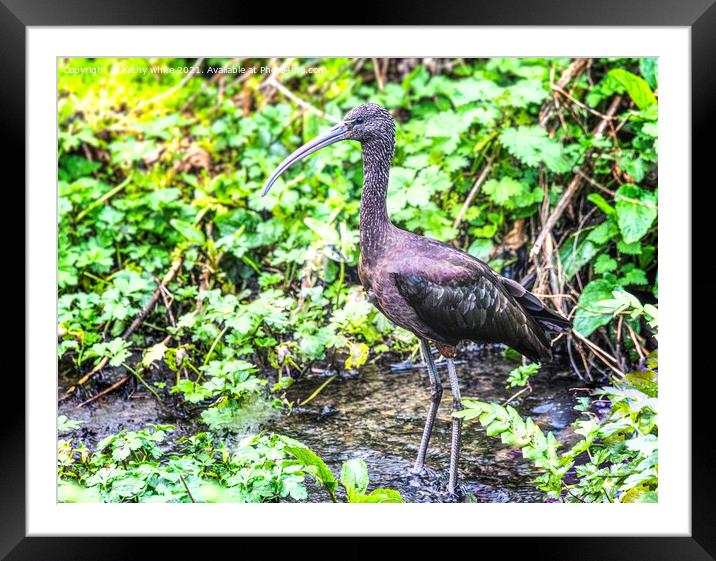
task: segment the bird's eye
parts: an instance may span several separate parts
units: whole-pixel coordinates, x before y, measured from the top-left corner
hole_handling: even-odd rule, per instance
[[[364,123],[364,119],[361,117],[359,117],[355,119],[354,123],[358,125],[362,125]]]

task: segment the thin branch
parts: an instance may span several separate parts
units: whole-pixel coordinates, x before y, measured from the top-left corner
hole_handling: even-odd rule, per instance
[[[577,170],[577,174],[591,185],[596,188],[616,198],[617,196],[621,199],[628,202],[639,205],[656,210],[658,210],[656,206],[637,199],[626,197],[622,195],[618,195],[615,191],[609,189],[592,178],[582,172],[582,170]]]
[[[152,295],[149,301],[135,318],[134,320],[121,336],[122,340],[127,340],[130,335],[139,327],[157,302],[161,293],[161,286],[166,287],[174,278],[178,272],[183,262],[183,255],[181,255],[174,260],[170,269],[166,274],[157,288]],[[105,367],[110,357],[104,357],[95,367],[82,377],[78,381],[77,385],[82,385],[88,381],[92,376]],[[75,389],[75,385],[67,390],[67,393],[72,393]]]
[[[297,96],[282,84],[273,76],[260,85],[262,87],[271,86],[302,108],[326,120],[335,124],[339,123],[339,119],[325,113]]]
[[[171,95],[185,86],[192,77],[198,73],[192,70],[186,74],[184,78],[177,84],[171,88],[137,105],[129,111],[130,114],[137,111],[145,106],[150,105],[162,99]],[[193,66],[200,66],[204,60],[204,56],[199,58],[197,58]]]
[[[122,378],[118,381],[110,386],[106,388],[94,396],[85,401],[84,401],[77,405],[77,408],[79,408],[94,401],[116,389],[128,381],[132,377],[131,373]]]
[[[575,172],[574,177],[558,202],[555,208],[546,221],[532,248],[530,255],[534,258],[539,252],[548,235],[551,233],[552,229],[582,184],[582,176]],[[622,98],[621,96],[616,96],[613,100],[607,112],[607,116],[613,116],[618,108]],[[597,126],[593,133],[594,137],[602,136],[608,122],[605,118]],[[586,170],[591,164],[591,157],[596,150],[590,148],[585,155],[584,162],[581,169]]]
[[[459,226],[482,184],[483,184],[492,167],[492,162],[493,158],[491,157],[472,187],[465,200],[463,205],[458,214],[453,224],[453,229],[457,229]]]

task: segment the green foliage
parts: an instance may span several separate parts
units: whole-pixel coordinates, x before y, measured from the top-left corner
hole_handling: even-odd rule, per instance
[[[528,166],[536,166],[543,164],[550,170],[556,173],[562,173],[568,171],[572,166],[563,154],[563,149],[560,143],[549,138],[544,128],[538,126],[522,127],[504,129],[499,135],[499,139],[512,155]]]
[[[537,373],[541,367],[540,363],[531,363],[526,365],[521,366],[514,369],[508,374],[507,383],[507,388],[524,387],[527,383],[530,377]]]
[[[394,490],[379,488],[367,493],[369,478],[367,466],[363,459],[351,459],[342,464],[340,483],[343,485],[348,503],[400,503],[404,502],[399,492]],[[332,500],[336,503],[336,493],[338,486],[338,482],[324,461],[313,452],[297,441],[284,436],[282,440],[288,444],[286,450],[304,465],[306,470],[329,494]]]
[[[309,473],[333,495],[337,485],[330,471],[319,457],[299,442],[281,435],[266,433],[244,437],[238,444],[232,445],[207,432],[176,439],[169,448],[167,439],[175,429],[172,425],[151,425],[139,431],[124,431],[106,437],[98,443],[94,452],[90,452],[85,445],[62,439],[58,441],[58,472],[60,479],[60,502],[268,502],[305,501],[309,496],[304,480]],[[403,502],[396,491],[378,489],[365,496],[364,489],[350,502]],[[74,423],[65,419],[65,425]]]
[[[146,369],[158,379],[153,387],[175,396],[186,411],[196,413],[207,428],[217,433],[247,431],[281,406],[291,406],[284,393],[296,374],[318,361],[353,370],[387,351],[402,352],[415,347],[414,339],[379,315],[356,285],[361,169],[358,146],[341,142],[289,171],[264,199],[258,193],[266,177],[287,154],[331,124],[263,85],[264,76],[218,80],[205,73],[188,78],[178,70],[195,62],[184,59],[132,59],[146,74],[124,72],[125,59],[60,59],[58,110],[58,358],[76,379],[107,357],[109,368]],[[648,334],[657,296],[658,112],[656,59],[599,59],[568,88],[577,105],[558,99],[563,111],[541,127],[541,111],[554,105],[552,84],[571,62],[567,59],[459,59],[432,73],[423,63],[404,71],[392,70],[380,89],[372,71],[356,72],[354,59],[286,59],[299,70],[317,66],[321,73],[292,73],[279,79],[299,97],[335,119],[365,100],[382,103],[398,117],[396,152],[390,177],[389,212],[397,226],[456,244],[500,270],[515,261],[521,243],[507,244],[517,220],[530,224],[525,239],[534,239],[545,206],[552,210],[588,154],[590,179],[553,229],[559,247],[554,264],[579,297],[574,317],[576,329],[586,336],[622,317],[639,334]],[[188,499],[175,475],[161,475],[162,491],[132,467],[130,481],[114,499],[172,496]],[[622,132],[598,137],[590,133],[616,94],[626,96],[617,116]],[[179,258],[181,265],[131,337],[126,330],[148,304],[159,283]],[[280,476],[266,475],[264,492],[241,488],[242,500],[281,498]],[[83,486],[64,487],[77,500],[112,494],[111,487]],[[463,213],[463,205],[488,161],[491,169]],[[628,289],[643,309],[604,302],[622,298]],[[518,369],[511,378],[517,387],[532,374]],[[101,81],[92,74],[61,71],[101,67]],[[209,59],[203,67],[227,65],[228,59]],[[275,445],[261,439],[250,446],[271,448]],[[366,495],[354,484],[353,497]],[[154,72],[160,66],[175,72]]]
[[[609,412],[602,418],[590,412],[588,418],[576,421],[573,425],[574,432],[582,438],[568,450],[560,451],[562,446],[553,432],[546,433],[529,417],[525,419],[513,407],[467,399],[463,401],[466,409],[453,413],[454,416],[479,423],[490,437],[499,436],[504,444],[521,449],[524,457],[543,473],[535,479],[536,486],[543,491],[548,499],[569,502],[657,502],[658,485],[657,358],[654,352],[641,368],[627,375],[612,386],[600,388],[594,392],[594,397],[609,401]]]

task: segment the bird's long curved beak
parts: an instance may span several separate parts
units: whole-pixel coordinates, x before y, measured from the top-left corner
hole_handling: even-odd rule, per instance
[[[264,197],[281,174],[293,164],[301,160],[319,150],[331,144],[345,139],[348,130],[345,124],[341,122],[302,146],[286,158],[274,171],[264,185],[261,195]]]

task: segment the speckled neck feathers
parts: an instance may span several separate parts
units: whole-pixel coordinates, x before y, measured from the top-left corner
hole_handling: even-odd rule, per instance
[[[386,124],[384,131],[368,140],[363,141],[362,146],[364,177],[360,209],[360,242],[361,252],[366,259],[378,254],[385,245],[386,237],[389,231],[393,227],[388,216],[386,203],[389,175],[395,144],[395,135],[392,121]]]

